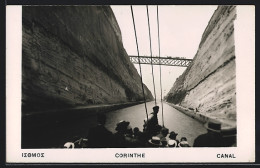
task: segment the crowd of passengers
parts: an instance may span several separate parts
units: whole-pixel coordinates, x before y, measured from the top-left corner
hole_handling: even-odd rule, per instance
[[[123,120],[117,123],[114,134],[105,127],[106,120],[106,116],[101,113],[97,115],[98,125],[90,129],[88,135],[87,140],[82,138],[74,142],[69,142],[64,145],[65,148],[75,148],[79,147],[94,148],[125,148],[148,147],[190,147],[186,137],[181,137],[180,140],[177,137],[178,134],[173,131],[169,132],[169,129],[162,126],[158,124],[158,119],[157,115],[159,111],[159,106],[153,106],[153,112],[149,115],[148,120],[144,120],[144,127],[142,132],[138,127],[132,128],[129,122]],[[217,147],[232,146],[236,145],[235,142],[236,129],[231,131],[232,133],[226,134],[221,131],[221,124],[215,121],[209,121],[205,126],[208,131],[206,134],[199,135],[195,140],[193,146],[196,147]]]

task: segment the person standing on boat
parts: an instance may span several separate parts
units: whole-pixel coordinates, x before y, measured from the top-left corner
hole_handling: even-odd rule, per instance
[[[144,126],[145,130],[149,136],[155,136],[158,130],[155,129],[158,127],[158,117],[157,115],[159,111],[159,106],[154,106],[153,108],[153,112],[148,116],[148,120],[146,121]]]
[[[199,135],[194,141],[193,147],[221,147],[222,145],[221,127],[221,123],[220,123],[217,121],[210,121],[204,126],[207,128],[208,132],[205,134]]]

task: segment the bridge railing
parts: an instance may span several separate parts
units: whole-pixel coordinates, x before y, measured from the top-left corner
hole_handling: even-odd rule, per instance
[[[151,64],[151,60],[154,66],[155,65],[159,65],[172,66],[176,66],[187,67],[191,64],[192,60],[192,59],[181,58],[177,57],[152,57],[152,58],[148,56],[139,56],[140,60],[140,64]],[[129,55],[130,59],[131,62],[135,64],[139,64],[138,57],[138,56]]]

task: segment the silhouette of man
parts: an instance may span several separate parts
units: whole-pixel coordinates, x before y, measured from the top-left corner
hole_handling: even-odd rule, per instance
[[[216,121],[210,121],[204,126],[207,128],[208,132],[205,134],[199,135],[194,141],[193,147],[221,147],[222,145],[221,127],[221,123],[220,123]]]
[[[157,115],[159,111],[159,106],[154,106],[153,108],[153,112],[151,113],[150,114],[148,118],[148,120],[145,124],[145,129],[147,133],[151,136],[153,136],[157,134],[158,130],[157,131],[158,121],[158,117]]]

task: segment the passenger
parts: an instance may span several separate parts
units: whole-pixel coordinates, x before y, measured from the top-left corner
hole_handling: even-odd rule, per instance
[[[166,137],[169,133],[169,129],[165,128],[162,128],[159,134],[155,136],[159,137],[162,144],[162,147],[166,147],[167,145],[167,141]]]
[[[134,138],[137,138],[139,135],[141,131],[140,131],[138,127],[135,127],[133,130],[133,134]]]
[[[163,127],[160,125],[156,125],[155,128],[156,135],[160,134]]]
[[[100,113],[100,114],[97,115],[98,126],[92,128],[89,130],[88,139],[88,146],[91,148],[97,148],[112,147],[113,145],[113,136],[112,132],[108,131],[105,127],[106,117],[105,115]]]
[[[120,120],[119,124],[118,122],[116,127],[115,130],[118,131],[114,134],[115,138],[115,147],[127,147],[126,145],[125,134],[127,134],[127,130],[130,123],[130,122],[122,120],[121,122]]]
[[[178,141],[177,136],[178,134],[173,131],[171,131],[169,136],[170,140],[175,140],[177,142],[177,146],[179,143],[179,139]]]
[[[170,139],[168,141],[168,145],[166,146],[171,147],[178,147],[177,144],[178,146],[178,142],[176,140]]]
[[[125,146],[131,148],[142,147],[141,142],[136,138],[134,138],[133,132],[131,126],[128,126],[127,129],[125,136]]]
[[[159,111],[159,106],[154,106],[153,108],[153,112],[151,113],[150,114],[147,121],[145,122],[144,127],[144,131],[146,131],[150,137],[153,136],[155,136],[157,132],[156,131],[156,127],[158,124],[158,119],[157,115]]]
[[[178,145],[178,147],[190,147],[189,143],[188,142],[186,137],[182,137]]]
[[[146,142],[148,141],[148,140],[143,132],[140,131],[138,127],[135,127],[134,130],[134,136],[133,134],[134,139],[136,139],[138,141],[139,147],[144,147]]]
[[[217,121],[210,121],[204,126],[206,127],[208,132],[205,134],[199,135],[194,141],[193,147],[221,147],[222,145],[221,127],[221,123],[220,123]]]
[[[155,136],[153,136],[148,142],[148,147],[162,147],[162,144],[159,137]]]
[[[236,138],[237,131],[236,127],[232,127],[234,128],[230,128],[221,130],[221,132],[223,139],[223,146],[226,147],[236,147],[236,140],[237,136]]]
[[[126,131],[124,135],[125,139],[125,147],[133,147],[134,140],[133,137],[133,133],[132,129],[130,125],[128,125]]]

